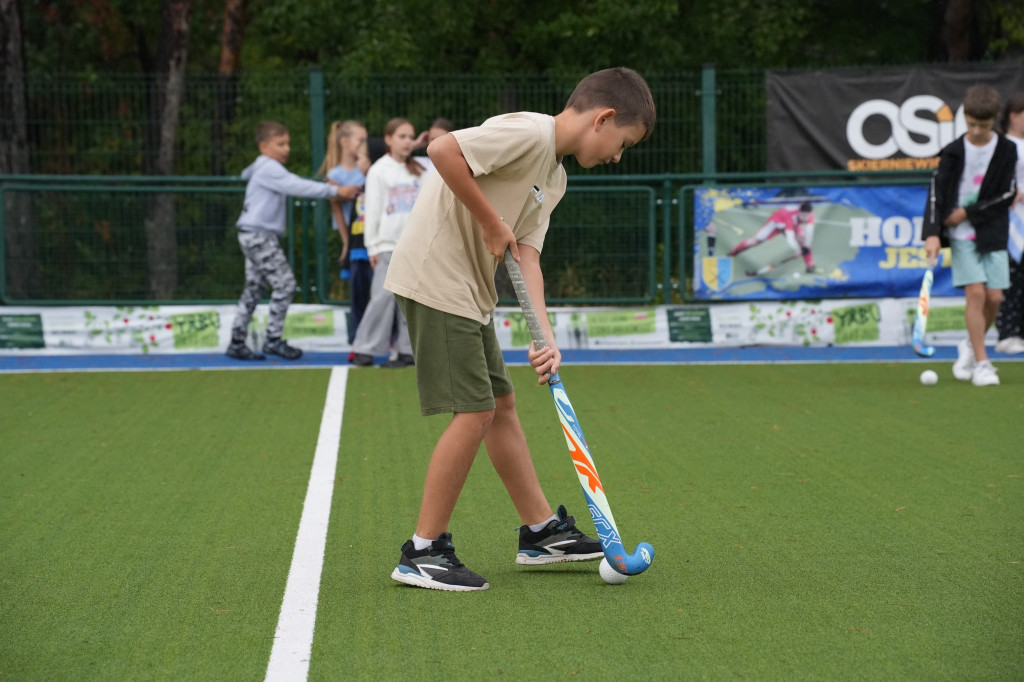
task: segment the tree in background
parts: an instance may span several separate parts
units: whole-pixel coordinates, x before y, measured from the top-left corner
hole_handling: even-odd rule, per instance
[[[414,0],[368,3],[355,0],[251,0],[249,38],[244,48],[248,69],[271,64],[322,64],[327,72],[361,76],[376,73],[558,73],[578,76],[598,68],[626,63],[644,73],[666,73],[696,69],[709,61],[721,68],[786,68],[884,65],[1013,57],[1024,48],[1019,0],[913,0],[866,2],[862,0],[791,0],[782,4],[768,0],[648,0],[640,3],[617,0],[566,0],[541,4],[530,0],[433,0],[428,9]]]
[[[155,61],[154,86],[151,91],[150,130],[148,137],[152,142],[145,157],[147,175],[173,176],[176,145],[188,52],[189,16],[192,0],[164,0],[159,41]],[[155,299],[172,299],[177,286],[178,273],[174,194],[163,193],[154,195],[149,203],[144,224],[147,243],[150,289]]]
[[[0,115],[0,174],[27,174],[31,172],[28,149],[24,46],[22,36],[21,8],[17,0],[0,0]],[[29,195],[22,192],[11,192],[4,197],[4,214],[7,257],[7,294],[14,299],[23,299],[39,287],[39,272],[32,206]]]
[[[220,56],[217,69],[217,82],[211,131],[211,175],[217,176],[225,174],[225,130],[234,119],[236,97],[247,2],[243,0],[225,0],[220,45]]]

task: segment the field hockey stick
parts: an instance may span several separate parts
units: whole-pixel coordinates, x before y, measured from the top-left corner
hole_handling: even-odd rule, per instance
[[[629,575],[641,573],[649,567],[654,557],[654,549],[649,543],[641,542],[632,554],[626,552],[616,525],[602,484],[585,438],[566,391],[557,372],[548,379],[548,384],[574,465],[607,561],[619,573]],[[504,262],[536,349],[540,350],[547,347],[542,329],[528,292],[519,266],[509,250],[505,252]]]
[[[934,277],[933,272],[934,264],[925,271],[921,285],[911,337],[913,351],[920,357],[931,357],[935,351],[934,346],[924,346],[924,337],[926,332],[930,305],[930,297]]]
[[[786,263],[802,255],[801,253],[796,253],[775,264],[769,264],[755,270],[746,270],[746,276],[750,277],[763,275],[778,267],[780,267]]]

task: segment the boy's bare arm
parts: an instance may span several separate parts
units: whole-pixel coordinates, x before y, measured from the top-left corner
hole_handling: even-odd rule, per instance
[[[943,223],[946,226],[955,226],[967,219],[967,212],[965,208],[961,207],[955,207]]]
[[[540,266],[540,253],[533,247],[522,245],[520,249],[521,257],[520,266],[525,284],[543,332],[548,347],[539,351],[531,344],[529,355],[530,362],[539,376],[538,383],[545,384],[552,374],[558,373],[561,357],[547,314],[542,270]]]
[[[480,188],[465,157],[455,137],[449,133],[436,139],[428,145],[427,152],[444,181],[454,194],[467,208],[481,226],[483,239],[489,252],[499,260],[503,258],[506,249],[510,249],[516,261],[520,261],[518,246],[511,228],[489,203]]]

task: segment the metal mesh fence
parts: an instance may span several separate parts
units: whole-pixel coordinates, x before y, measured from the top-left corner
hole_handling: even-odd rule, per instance
[[[117,181],[5,182],[0,193],[3,206],[0,240],[2,244],[0,300],[10,303],[106,302],[117,303],[232,301],[241,293],[244,271],[235,228],[245,186],[239,181],[169,179],[165,184],[155,184],[151,178],[123,178]],[[547,300],[554,302],[619,303],[652,301],[656,294],[655,249],[655,191],[647,186],[572,186],[553,217],[545,248]],[[290,204],[285,248],[300,286],[295,300],[347,303],[348,289],[338,278],[337,260],[342,246],[337,234],[329,225],[325,201],[293,200]],[[514,294],[504,288],[506,277],[497,277],[502,297],[513,302]]]
[[[555,76],[489,75],[458,74],[413,76],[384,75],[351,80],[324,73],[323,111],[319,111],[308,70],[249,73],[233,78],[207,74],[187,75],[176,149],[175,175],[237,175],[256,153],[252,133],[259,120],[279,120],[291,130],[292,155],[288,166],[302,175],[312,171],[313,136],[324,137],[329,121],[351,118],[366,122],[371,134],[379,134],[387,120],[398,115],[410,119],[419,130],[441,115],[462,127],[473,126],[496,114],[522,110],[555,113],[561,110],[576,81]],[[46,174],[150,174],[155,149],[152,115],[158,103],[155,80],[147,74],[51,74],[34,76],[28,81],[28,134],[32,172]],[[700,72],[650,75],[648,79],[658,108],[658,121],[652,138],[628,152],[620,164],[585,171],[570,163],[569,170],[575,174],[635,174],[700,172],[701,164]],[[719,170],[745,171],[763,169],[763,72],[724,72],[718,79],[724,101],[720,103]],[[324,131],[312,131],[312,121],[325,121]]]
[[[421,129],[440,115],[465,128],[502,112],[525,110],[558,113],[576,80],[555,76],[449,74],[345,79],[325,72],[321,81],[305,69],[241,74],[237,79],[208,74],[188,74],[178,129],[174,178],[149,177],[155,155],[153,113],[158,105],[154,78],[144,74],[36,74],[28,81],[29,140],[32,175],[1,179],[3,300],[27,302],[95,301],[116,302],[235,300],[241,287],[242,263],[233,229],[245,187],[236,176],[257,154],[252,134],[259,120],[272,119],[286,123],[291,134],[290,170],[309,176],[330,121],[352,118],[365,122],[371,134],[379,134],[388,119],[403,115]],[[655,231],[671,210],[668,174],[700,174],[704,160],[701,72],[647,75],[659,112],[653,137],[626,152],[620,164],[585,171],[570,161],[566,168],[576,179],[554,217],[545,252],[548,299],[557,303],[645,302],[671,289],[670,238]],[[714,112],[717,172],[759,172],[765,167],[764,76],[761,70],[718,71]],[[328,226],[326,211],[309,202],[295,202],[289,224],[288,251],[301,286],[297,300],[346,301],[348,292],[336,274],[340,240]],[[512,292],[498,289],[504,300],[512,301]]]
[[[98,174],[127,175],[149,173],[155,150],[150,113],[155,104],[157,90],[153,78],[144,74],[52,75],[31,78],[28,84],[28,136],[32,171],[43,174]],[[258,121],[269,118],[283,121],[291,127],[296,168],[309,168],[310,102],[308,92],[308,76],[305,71],[272,74],[256,73],[234,81],[214,75],[191,74],[187,77],[178,130],[175,169],[177,175],[237,175],[256,153],[252,135]]]
[[[33,302],[107,301],[112,302],[140,302],[165,298],[173,300],[229,300],[239,296],[242,268],[234,227],[245,186],[236,181],[235,186],[149,187],[130,182],[115,184],[6,184],[3,189],[5,253],[4,299]],[[156,249],[151,235],[168,228],[170,248]],[[158,272],[168,272],[170,289],[158,289]],[[32,230],[17,231],[17,222],[30,223]]]
[[[716,119],[717,169],[724,172],[758,172],[766,169],[765,116],[766,97],[763,71],[750,70],[728,70],[717,73]]]

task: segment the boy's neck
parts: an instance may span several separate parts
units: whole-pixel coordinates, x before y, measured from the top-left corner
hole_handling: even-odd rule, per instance
[[[555,124],[555,150],[556,156],[559,161],[566,156],[573,155],[578,147],[583,131],[589,123],[589,117],[585,114],[572,109],[567,109],[554,116]]]
[[[981,141],[972,140],[969,136],[965,136],[965,141],[973,146],[978,147],[984,147],[992,141],[995,136],[995,132],[989,132],[985,139]]]

